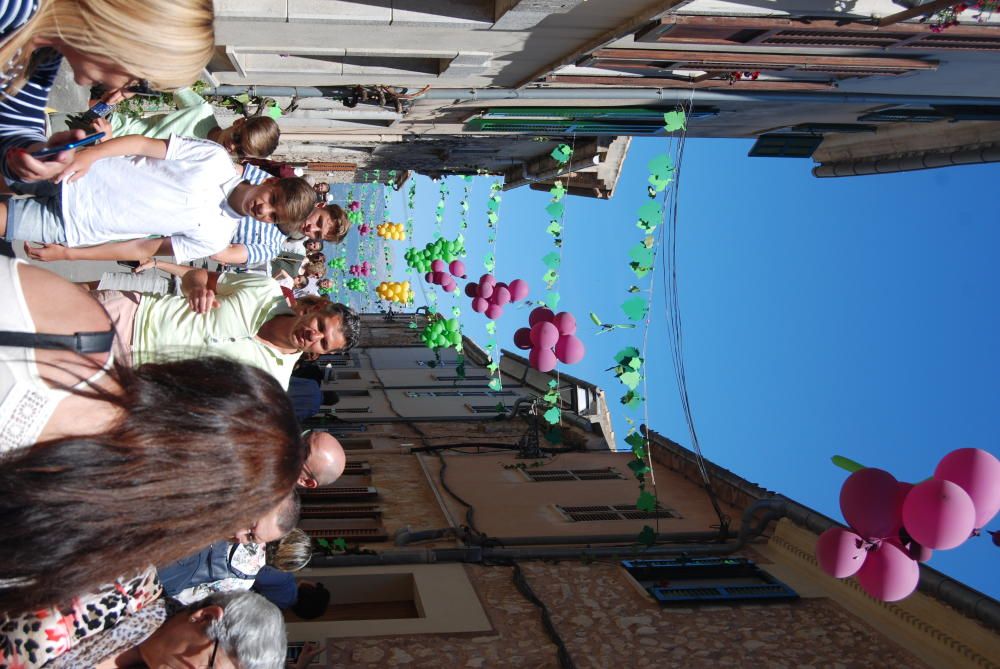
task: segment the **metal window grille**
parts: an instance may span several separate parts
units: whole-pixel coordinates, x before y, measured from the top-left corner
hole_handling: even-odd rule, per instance
[[[655,511],[643,511],[638,509],[633,505],[605,505],[583,506],[560,506],[555,507],[572,522],[610,521],[625,520],[642,520],[660,518],[675,518],[679,517],[676,513],[659,506]]]
[[[429,361],[423,360],[419,360],[415,362],[419,366],[442,367],[457,367],[459,363],[455,360]],[[434,365],[428,365],[433,361]]]
[[[360,518],[379,519],[382,515],[382,510],[380,506],[372,504],[307,504],[302,505],[301,517],[314,519],[318,518],[329,519],[337,518],[342,519],[356,519]]]
[[[366,461],[356,461],[352,462],[347,462],[343,474],[346,475],[370,475],[371,471],[371,465]]]
[[[303,490],[300,494],[304,503],[315,500],[316,501],[357,500],[377,498],[378,494],[378,490],[374,487],[370,486],[358,486],[354,487],[323,487],[307,490]]]
[[[345,414],[349,413],[353,414],[366,413],[371,413],[372,411],[370,407],[339,407],[334,409],[334,414]]]
[[[790,601],[798,598],[797,593],[786,585],[758,567],[753,561],[743,558],[695,558],[691,559],[650,560],[625,560],[621,563],[628,573],[634,579],[661,604],[722,603],[736,603],[744,601]]]
[[[468,375],[463,377],[455,375],[436,375],[432,378],[439,381],[487,381],[490,377],[483,375]]]
[[[511,406],[507,405],[503,406],[502,411],[496,404],[486,405],[471,405],[467,404],[466,407],[475,414],[498,414],[510,411]]]
[[[367,431],[367,425],[363,423],[338,423],[340,424],[325,426],[324,428],[327,432],[336,436],[338,434],[354,432],[363,432]]]
[[[759,136],[756,143],[750,149],[748,156],[755,157],[810,158],[823,140],[823,135],[771,133]]]
[[[624,478],[617,471],[610,468],[567,470],[541,469],[533,470],[523,470],[526,476],[531,480],[535,482],[562,481],[571,481],[614,480]]]

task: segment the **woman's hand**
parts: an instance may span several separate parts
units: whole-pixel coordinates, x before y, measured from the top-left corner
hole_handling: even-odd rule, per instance
[[[156,269],[156,259],[152,257],[148,257],[140,260],[138,265],[133,269],[133,273],[138,274],[147,270],[152,269]]]
[[[71,150],[58,153],[43,160],[30,155],[30,153],[48,147],[57,146],[81,139],[85,136],[84,130],[70,130],[52,134],[46,143],[37,143],[25,149],[19,148],[10,149],[7,153],[6,160],[8,169],[18,180],[28,181],[54,180],[63,173],[69,163],[73,160],[75,151]]]
[[[59,244],[44,243],[37,247],[33,247],[28,242],[24,242],[24,250],[27,256],[33,260],[44,262],[66,260],[70,260],[69,248],[63,245]]]
[[[97,142],[100,143],[107,141],[113,137],[113,130],[109,121],[105,118],[99,117],[92,122],[91,127],[93,131],[92,134],[100,132],[104,132],[104,137]]]
[[[56,182],[69,183],[73,183],[86,175],[92,165],[100,157],[94,149],[77,151],[63,168],[62,172],[51,180]]]
[[[212,309],[218,308],[220,305],[219,301],[215,299],[215,293],[206,287],[200,286],[195,286],[187,293],[187,299],[190,307],[195,313],[206,314]]]

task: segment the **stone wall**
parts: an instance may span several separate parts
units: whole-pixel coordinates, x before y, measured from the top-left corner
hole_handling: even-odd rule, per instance
[[[535,593],[548,607],[555,625],[578,669],[629,669],[643,667],[765,667],[772,668],[835,667],[843,669],[870,667],[921,668],[926,666],[900,647],[868,628],[864,622],[829,600],[817,598],[782,604],[663,608],[639,592],[614,562],[592,564],[525,562],[521,569]],[[556,649],[542,628],[539,611],[513,587],[511,567],[470,565],[466,568],[494,625],[495,634],[477,636],[433,635],[330,639],[328,667],[379,669],[389,667],[440,669],[461,668],[557,668]]]

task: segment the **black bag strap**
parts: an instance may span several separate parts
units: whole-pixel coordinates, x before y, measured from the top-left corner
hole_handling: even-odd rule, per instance
[[[55,350],[69,350],[79,354],[84,354],[110,352],[116,332],[112,329],[107,331],[89,332],[79,332],[69,335],[6,331],[0,331],[0,346]]]

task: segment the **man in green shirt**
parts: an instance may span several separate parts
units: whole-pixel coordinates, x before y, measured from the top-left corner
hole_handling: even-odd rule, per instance
[[[135,364],[171,358],[221,355],[268,371],[287,388],[294,364],[303,353],[313,356],[347,350],[358,343],[359,318],[350,308],[323,298],[302,299],[290,305],[278,282],[265,276],[229,273],[219,274],[156,260],[156,267],[181,276],[182,296],[146,294],[127,291],[93,291],[114,320],[116,329],[116,355]]]

